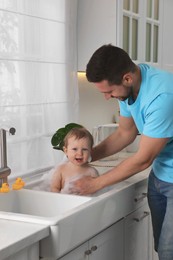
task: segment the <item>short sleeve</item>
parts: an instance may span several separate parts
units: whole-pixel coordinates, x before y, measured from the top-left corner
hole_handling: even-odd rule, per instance
[[[119,101],[120,113],[121,116],[127,117],[131,117],[132,116],[130,110],[129,112],[128,105],[127,106],[126,101]]]
[[[164,138],[173,137],[173,94],[161,94],[155,99],[154,99],[147,109],[146,112],[145,117],[145,121],[143,130],[143,134],[154,138]]]

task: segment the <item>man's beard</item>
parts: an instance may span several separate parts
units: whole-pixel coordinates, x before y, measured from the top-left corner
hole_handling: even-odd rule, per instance
[[[128,86],[129,93],[125,96],[121,96],[117,98],[117,99],[121,101],[125,101],[131,97],[133,100],[133,86],[129,87]],[[123,87],[128,88],[126,86]]]

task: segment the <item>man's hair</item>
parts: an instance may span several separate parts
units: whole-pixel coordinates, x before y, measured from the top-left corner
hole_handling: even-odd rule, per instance
[[[64,140],[64,146],[67,147],[68,143],[68,139],[72,137],[75,137],[75,139],[79,139],[78,140],[83,138],[87,138],[89,140],[91,147],[92,148],[94,141],[93,142],[93,137],[90,132],[86,129],[82,127],[78,128],[75,128],[71,129],[65,137]]]
[[[129,72],[133,72],[136,70],[136,66],[130,58],[128,54],[122,49],[118,47],[113,46],[110,44],[106,45],[104,45],[95,51],[94,53],[87,64],[86,73],[87,80],[90,82],[95,82],[93,83],[104,81],[102,80],[107,80],[110,86],[111,85],[116,84],[116,85],[120,85],[122,81],[124,74],[128,73]]]

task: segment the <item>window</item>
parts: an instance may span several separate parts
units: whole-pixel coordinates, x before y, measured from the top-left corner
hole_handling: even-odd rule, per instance
[[[7,151],[8,165],[12,170],[11,178],[41,171],[52,168],[56,162],[62,160],[63,152],[53,150],[50,141],[53,134],[57,129],[72,121],[77,121],[78,115],[78,99],[77,76],[73,72],[77,70],[76,66],[76,41],[75,43],[77,1],[55,0],[14,1],[6,0],[0,2],[0,84],[0,127],[8,126],[16,128],[16,134],[12,136],[7,135]]]

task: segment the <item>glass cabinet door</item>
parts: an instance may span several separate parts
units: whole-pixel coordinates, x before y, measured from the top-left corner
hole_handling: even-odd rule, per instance
[[[159,56],[161,43],[160,39],[161,31],[162,8],[161,7],[162,2],[159,0],[122,0],[124,1],[119,0],[119,7],[118,11],[120,28],[118,38],[119,36],[119,44],[130,56],[134,61],[153,63],[159,63]]]

